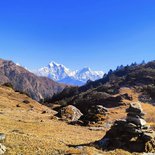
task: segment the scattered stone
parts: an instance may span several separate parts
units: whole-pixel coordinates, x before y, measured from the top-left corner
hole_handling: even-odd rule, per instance
[[[83,115],[79,109],[74,106],[70,105],[65,107],[63,107],[58,113],[58,117],[60,114],[60,117],[64,120],[68,122],[71,122],[78,121],[82,115]]]
[[[6,135],[4,133],[0,133],[0,141],[4,141],[6,139]]]
[[[113,124],[112,122],[105,122],[104,124],[104,128],[107,130],[108,129],[110,129]]]
[[[56,112],[50,109],[46,109],[42,111],[42,114],[50,114],[54,112],[55,114]]]
[[[88,127],[89,130],[96,131],[102,131],[106,129],[103,127]]]
[[[21,107],[20,104],[17,104],[16,107]]]
[[[14,133],[20,134],[24,134],[24,132],[17,129],[15,129],[11,131]]]
[[[77,146],[74,148],[79,149],[83,149],[85,147],[83,146]]]
[[[42,110],[42,114],[48,113],[47,112],[45,109],[43,112]]]
[[[129,108],[125,111],[127,111],[127,116],[125,120],[116,120],[112,127],[111,128],[101,140],[97,142],[98,146],[104,148],[102,149],[111,150],[119,148],[127,150],[131,152],[151,152],[155,153],[155,132],[152,130],[150,128],[147,124],[146,126],[146,122],[144,119],[144,115],[145,115],[139,102],[137,103],[131,103]]]
[[[54,120],[59,120],[60,118],[56,116],[53,115],[49,117],[51,118],[49,119]]]
[[[4,145],[0,144],[0,155],[3,155],[6,151],[6,147]]]
[[[29,105],[29,111],[34,111],[35,109],[36,108],[32,105]]]
[[[84,126],[84,122],[81,120],[77,120],[79,121],[69,122],[70,125],[79,126]]]
[[[24,100],[23,103],[28,104],[31,102],[28,100]]]

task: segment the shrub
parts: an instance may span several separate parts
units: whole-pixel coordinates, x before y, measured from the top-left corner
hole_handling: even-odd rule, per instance
[[[23,103],[28,104],[31,102],[28,100],[24,100]]]
[[[10,83],[5,83],[2,85],[13,89],[13,85]]]

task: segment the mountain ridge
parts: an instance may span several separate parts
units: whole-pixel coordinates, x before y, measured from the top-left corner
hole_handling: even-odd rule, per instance
[[[0,84],[2,85],[6,83],[10,83],[14,89],[14,90],[28,94],[30,97],[38,101],[40,101],[44,99],[44,98],[48,98],[52,97],[55,93],[61,92],[66,86],[67,85],[60,84],[48,78],[44,77],[39,77],[35,75],[21,66],[17,65],[11,61],[7,60],[0,59]]]

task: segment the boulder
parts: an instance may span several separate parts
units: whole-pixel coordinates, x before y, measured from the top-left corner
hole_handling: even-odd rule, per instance
[[[105,118],[106,118],[108,113],[108,109],[101,105],[93,105],[88,109],[87,114],[86,114],[81,118],[84,123],[84,125],[92,126],[92,125],[94,126],[101,127],[103,126],[105,122]]]
[[[108,111],[109,110],[101,105],[95,105],[91,106],[88,110],[88,114],[94,114],[92,115],[96,114],[99,114],[106,115],[106,114]]]
[[[61,109],[60,110],[58,114],[62,119],[68,122],[71,122],[78,121],[82,115],[83,115],[79,109],[72,105],[67,105],[69,106],[64,107]]]
[[[0,155],[3,155],[6,151],[6,147],[4,145],[0,144]]]

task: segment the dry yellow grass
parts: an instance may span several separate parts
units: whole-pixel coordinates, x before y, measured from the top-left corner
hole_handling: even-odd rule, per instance
[[[77,126],[73,126],[69,125],[64,122],[50,119],[53,114],[49,113],[42,114],[42,111],[49,109],[44,106],[39,104],[35,101],[22,94],[14,92],[12,89],[5,87],[0,87],[0,132],[5,133],[7,137],[5,143],[7,147],[7,155],[17,155],[21,154],[26,155],[38,155],[59,154],[63,154],[67,151],[77,150],[69,147],[66,145],[77,145],[87,143],[98,140],[105,134],[101,131],[91,131],[84,127]],[[22,102],[23,100],[28,100],[30,101],[29,105]],[[16,107],[16,105],[20,105],[20,107]]]
[[[76,145],[87,144],[95,141],[100,139],[104,136],[105,132],[103,131],[91,131],[85,127],[75,126],[69,125],[64,122],[55,119],[51,119],[54,112],[49,109],[45,106],[41,105],[37,102],[31,99],[25,95],[15,92],[11,89],[6,87],[0,87],[0,132],[5,133],[7,137],[4,143],[7,147],[7,151],[6,155],[41,155],[64,154],[99,155],[101,154],[106,155],[131,155],[127,152],[122,150],[117,150],[109,152],[104,152],[93,147],[87,146],[80,148],[69,147],[68,145]],[[110,109],[109,115],[106,121],[115,121],[115,119],[124,118],[126,114],[125,113],[126,106],[117,108]],[[28,104],[23,103],[23,100],[28,100],[31,102]],[[51,112],[43,114],[41,113],[46,110]],[[149,110],[150,105],[145,109]]]

